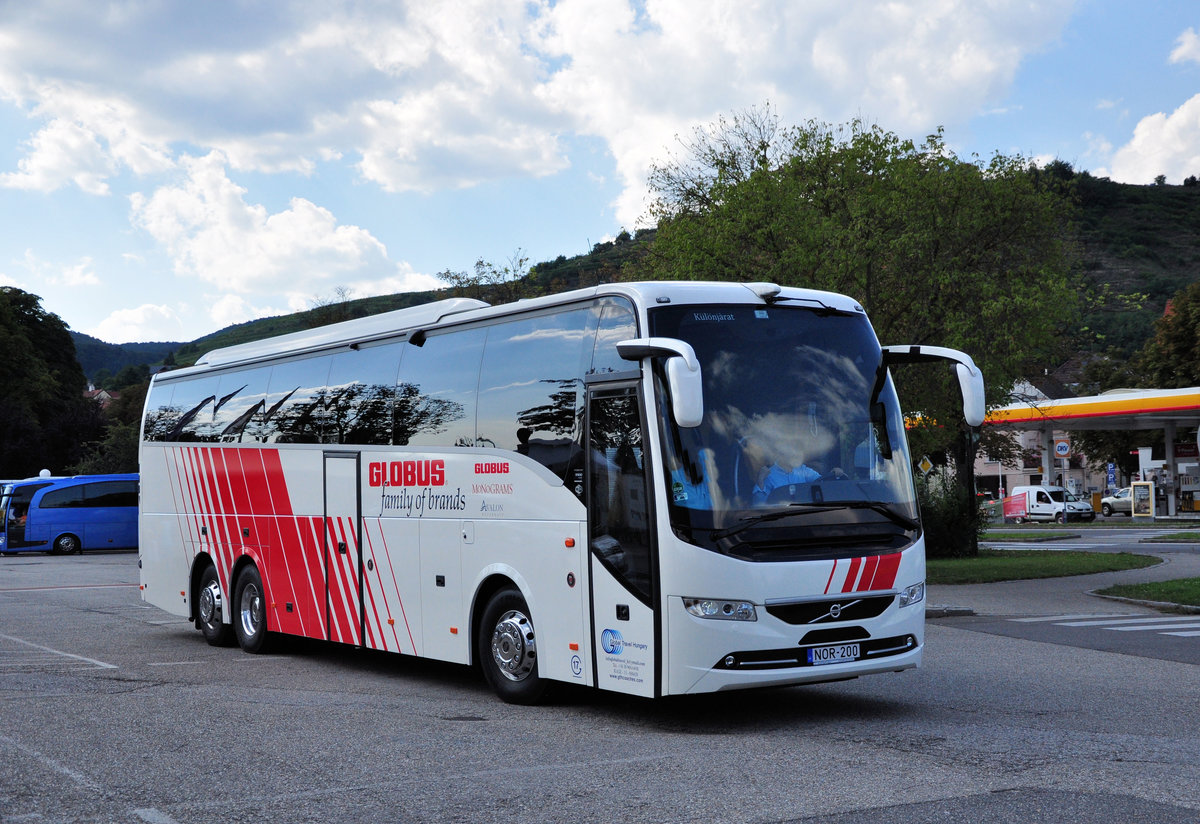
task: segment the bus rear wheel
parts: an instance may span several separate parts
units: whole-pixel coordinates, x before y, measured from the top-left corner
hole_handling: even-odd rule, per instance
[[[55,540],[52,546],[52,554],[72,554],[81,553],[81,541],[74,535],[68,533],[58,536]]]
[[[265,607],[265,594],[260,574],[255,566],[249,565],[244,568],[238,576],[235,588],[233,622],[237,640],[242,649],[249,653],[257,653],[266,652],[268,647],[268,631]]]
[[[502,700],[515,704],[535,704],[544,697],[548,684],[538,674],[536,636],[530,612],[520,592],[514,588],[506,587],[492,596],[485,609],[478,639],[478,655],[486,680]]]
[[[229,624],[224,623],[224,601],[215,567],[209,564],[201,575],[197,605],[196,626],[202,633],[208,644],[215,646],[227,646],[231,643],[233,631]]]

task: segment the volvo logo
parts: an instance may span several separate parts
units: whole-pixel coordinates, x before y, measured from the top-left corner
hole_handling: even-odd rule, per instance
[[[829,610],[829,614],[831,618],[835,619],[839,618],[842,611],[842,607],[839,603],[835,603],[831,605]]]

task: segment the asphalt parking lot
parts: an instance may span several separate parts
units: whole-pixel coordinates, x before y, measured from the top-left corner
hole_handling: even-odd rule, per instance
[[[0,820],[13,821],[201,822],[206,821],[559,821],[874,822],[1052,820],[1194,822],[1200,809],[1200,722],[1189,709],[1200,692],[1200,666],[975,631],[948,621],[930,621],[922,669],[837,684],[648,701],[583,690],[561,693],[544,707],[503,705],[471,669],[299,640],[266,657],[208,645],[189,624],[142,603],[137,595],[135,554],[0,558],[0,750],[7,772],[0,789]]]

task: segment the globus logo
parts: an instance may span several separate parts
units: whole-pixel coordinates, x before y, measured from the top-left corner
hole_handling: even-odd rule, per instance
[[[444,460],[435,459],[433,460],[410,460],[386,462],[372,462],[368,464],[368,482],[371,487],[388,486],[392,487],[407,486],[443,486],[445,482]]]

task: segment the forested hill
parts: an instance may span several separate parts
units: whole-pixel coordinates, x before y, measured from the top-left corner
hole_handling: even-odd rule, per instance
[[[1101,301],[1101,306],[1084,317],[1081,325],[1095,332],[1096,337],[1081,333],[1077,345],[1084,350],[1114,349],[1126,356],[1141,348],[1172,295],[1200,278],[1200,186],[1193,177],[1183,186],[1158,185],[1140,186],[1116,183],[1081,173],[1074,177],[1080,204],[1079,221],[1081,255],[1085,281],[1096,297],[1101,297],[1107,288],[1111,295],[1141,295],[1138,309],[1114,300]]]
[[[1080,319],[1074,347],[1080,351],[1114,351],[1120,355],[1130,355],[1143,345],[1170,297],[1200,277],[1200,188],[1193,177],[1183,186],[1122,184],[1067,170],[1079,198],[1079,252],[1084,282],[1097,304]],[[211,349],[415,305],[448,296],[450,291],[407,293],[327,304],[297,314],[266,318],[233,326],[188,343],[107,344],[73,332],[81,364],[89,377],[104,368],[114,375],[127,365],[158,364],[170,353],[179,364],[188,364]],[[623,231],[612,241],[596,244],[588,254],[540,262],[530,268],[531,292],[552,292],[614,280],[634,257],[645,252],[655,233],[645,229],[633,236]]]

